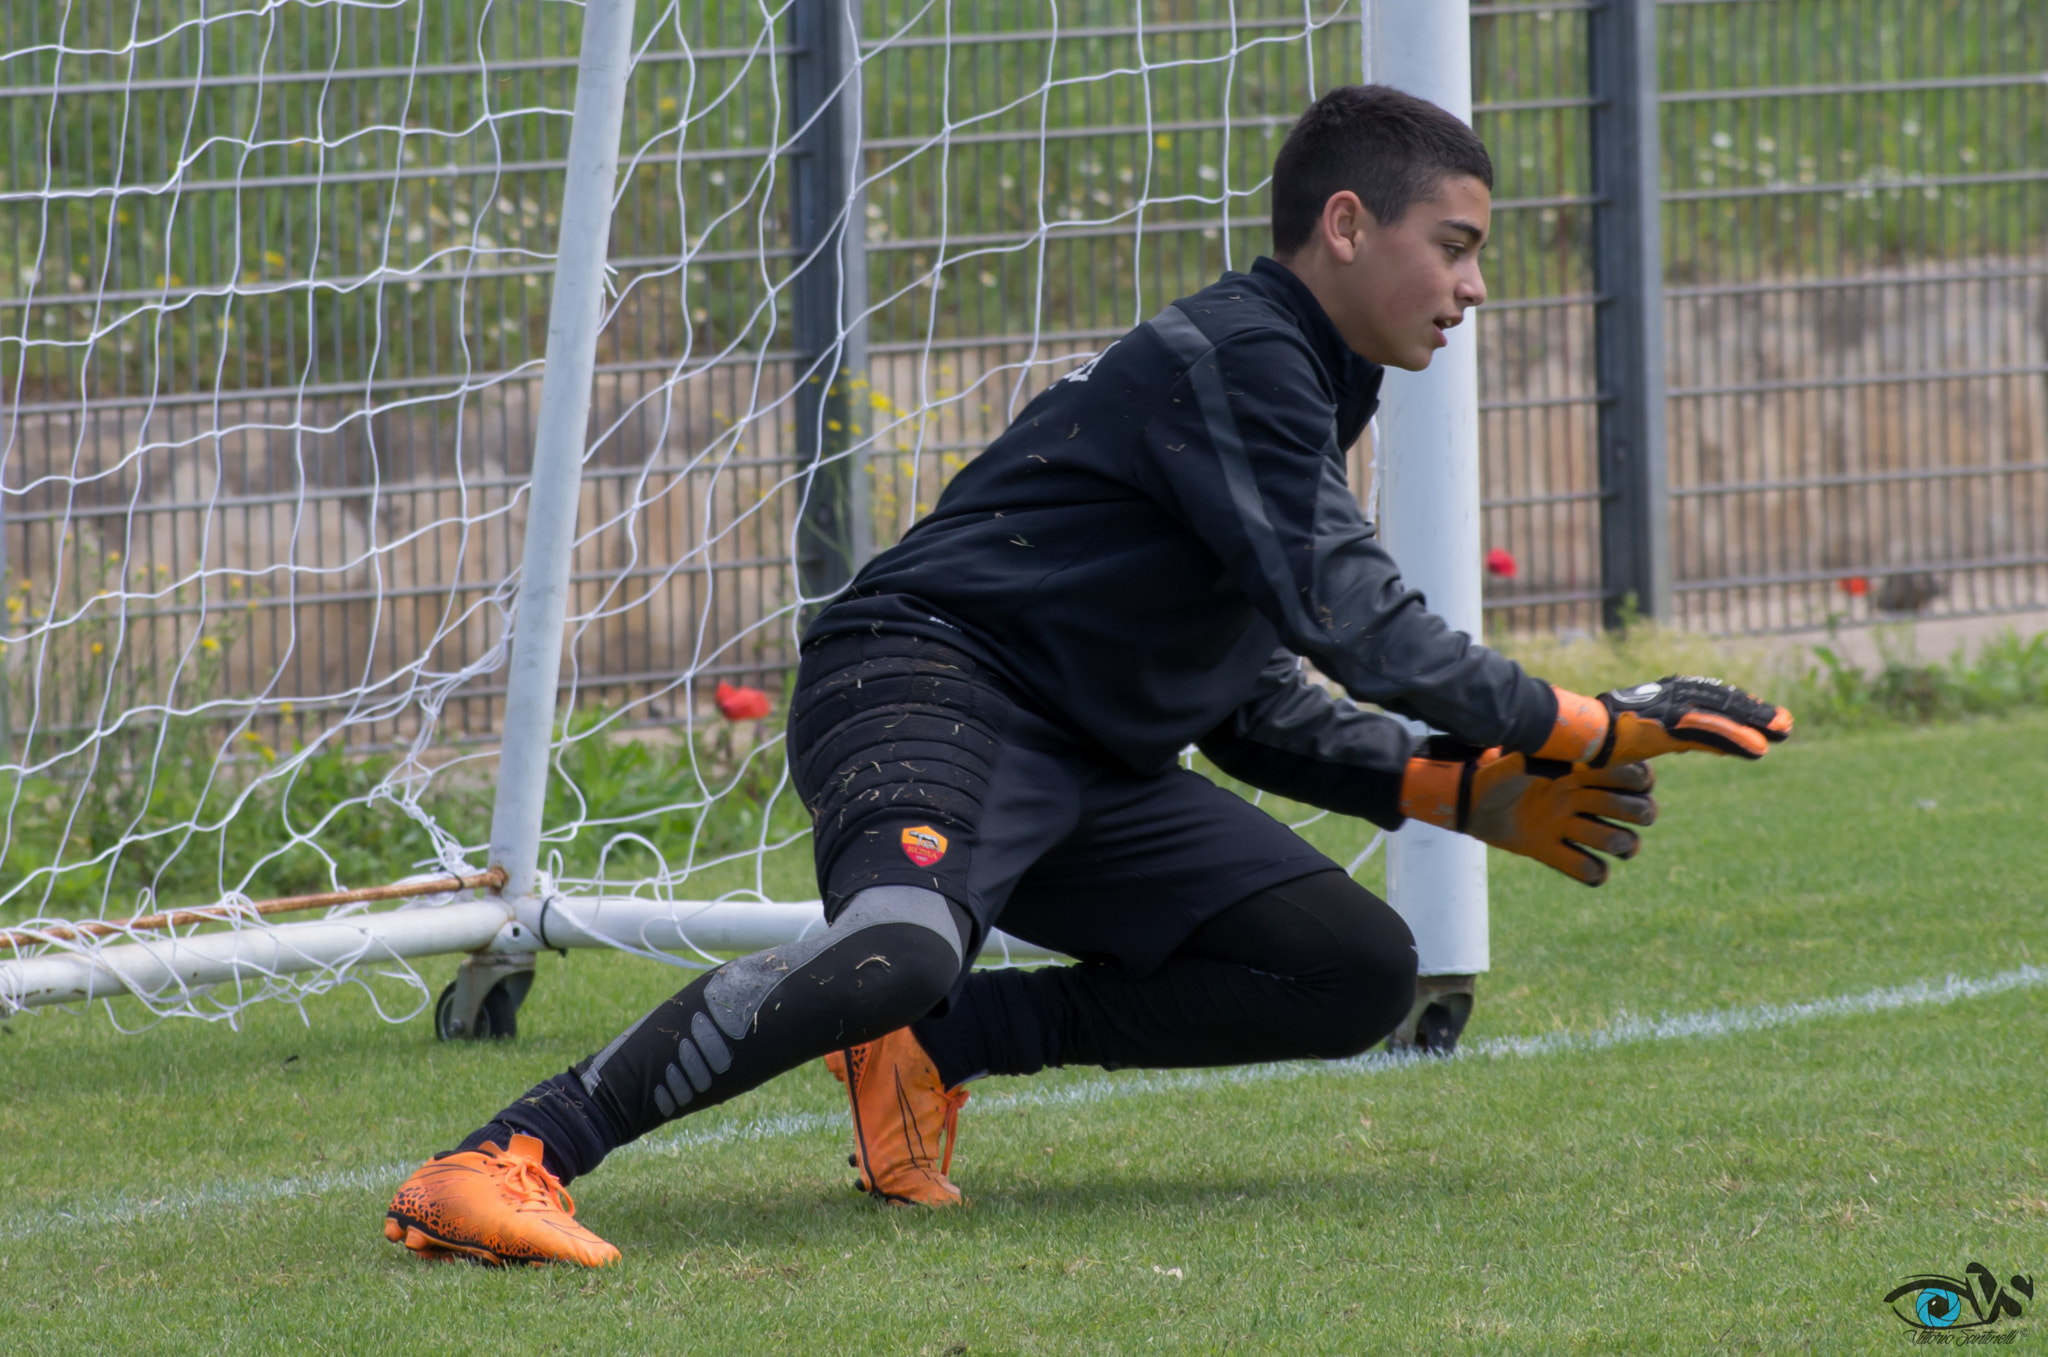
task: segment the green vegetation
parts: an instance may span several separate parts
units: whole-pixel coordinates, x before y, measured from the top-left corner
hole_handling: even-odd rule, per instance
[[[197,715],[125,723],[102,739],[99,757],[65,776],[30,775],[11,787],[10,841],[0,862],[0,918],[39,915],[70,918],[121,912],[144,890],[164,906],[212,903],[230,886],[257,898],[385,883],[439,861],[422,813],[460,844],[480,844],[487,838],[492,790],[480,773],[459,768],[439,775],[419,798],[417,814],[398,804],[398,756],[323,747],[297,763],[278,764],[278,752],[255,727]],[[655,843],[671,873],[713,862],[695,884],[710,895],[751,880],[748,863],[716,861],[805,833],[809,822],[795,793],[784,787],[781,745],[753,743],[782,722],[710,723],[691,736],[618,737],[604,730],[609,714],[600,709],[579,714],[549,784],[544,823],[577,828],[543,847],[566,879],[640,882],[656,872]],[[208,692],[218,670],[202,662],[186,680],[192,690]],[[798,880],[793,898],[810,897],[813,888]],[[621,831],[635,837],[612,846]]]
[[[259,893],[289,894],[386,881],[436,856],[425,826],[373,797],[396,763],[390,756],[353,754],[330,743],[279,768],[279,750],[295,729],[289,714],[256,720],[229,697],[227,667],[250,613],[229,601],[252,603],[236,578],[209,599],[198,585],[178,582],[165,591],[159,629],[140,626],[108,602],[120,589],[158,587],[163,577],[88,539],[68,555],[78,568],[57,598],[33,579],[8,575],[5,609],[11,655],[0,687],[0,752],[34,772],[8,781],[0,805],[0,917],[119,915],[143,893],[166,904],[211,903],[256,872]],[[68,625],[34,632],[53,613],[74,617]]]
[[[2048,706],[2048,633],[2024,640],[2010,631],[1979,648],[1974,655],[1959,647],[1946,663],[1922,663],[1905,646],[1890,646],[1876,669],[1868,672],[1839,658],[1831,647],[1815,647],[1816,666],[1806,674],[1806,688],[1814,694],[1813,708],[1827,720],[1851,724],[1929,721],[1972,715],[2003,715],[2025,707]]]
[[[786,760],[781,742],[760,743],[782,731],[785,717],[779,711],[764,720],[745,723],[746,739],[735,738],[740,724],[713,719],[690,736],[639,738],[593,733],[564,748],[549,786],[545,824],[594,822],[560,846],[567,877],[636,883],[654,874],[657,862],[648,843],[659,845],[671,873],[713,859],[805,836],[801,854],[807,864],[809,819],[794,789],[785,784]],[[740,861],[693,884],[713,895],[728,880],[745,880],[749,865]],[[591,732],[603,724],[605,712],[577,719],[579,729]],[[814,885],[805,879],[787,899],[817,898]],[[644,840],[607,847],[610,836],[624,831]]]
[[[877,1211],[848,1189],[836,1085],[815,1065],[627,1151],[576,1188],[582,1217],[626,1249],[626,1266],[606,1275],[421,1267],[381,1240],[378,1213],[400,1175],[521,1089],[592,1050],[678,983],[679,974],[617,955],[547,957],[516,1044],[437,1046],[423,1017],[396,1029],[375,1022],[358,993],[252,1012],[243,1032],[179,1022],[120,1037],[103,1018],[15,1017],[1,1033],[0,1326],[11,1352],[454,1352],[837,1351],[849,1353],[1292,1352],[1873,1353],[1910,1340],[1879,1298],[1909,1273],[1984,1264],[2039,1277],[2048,1235],[2048,1175],[2036,1134],[2048,1111],[2036,1060],[2048,989],[1819,1020],[1744,1035],[1379,1070],[1290,1066],[1253,1081],[1073,1071],[978,1086],[955,1168],[975,1204],[954,1216]],[[1984,977],[2048,957],[2048,922],[2035,905],[2048,847],[2036,829],[2048,715],[1795,740],[1758,766],[1688,755],[1659,766],[1663,817],[1642,856],[1592,892],[1520,859],[1494,858],[1494,957],[1469,1037],[1597,1031],[1620,1016],[1792,1001],[1957,974]],[[2030,1305],[2019,1351],[2042,1333]]]

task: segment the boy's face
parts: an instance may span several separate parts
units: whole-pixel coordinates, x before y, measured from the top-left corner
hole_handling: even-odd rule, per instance
[[[1444,332],[1460,323],[1467,309],[1482,304],[1487,294],[1478,259],[1490,226],[1490,191],[1477,178],[1461,175],[1444,178],[1433,196],[1415,201],[1397,221],[1381,226],[1352,193],[1338,193],[1327,204],[1316,235],[1290,264],[1307,264],[1311,253],[1324,256],[1309,266],[1318,277],[1307,279],[1349,347],[1372,362],[1413,371],[1423,370],[1447,340]]]

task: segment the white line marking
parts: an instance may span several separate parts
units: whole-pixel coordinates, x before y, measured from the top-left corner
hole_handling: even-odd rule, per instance
[[[1812,1001],[1720,1009],[1648,1019],[1623,1016],[1607,1028],[1588,1033],[1558,1032],[1534,1036],[1485,1038],[1460,1044],[1455,1061],[1518,1059],[1601,1050],[1635,1044],[1741,1035],[1823,1019],[1937,1006],[2048,985],[2048,968],[2026,965],[1988,977],[1922,981]],[[127,1195],[69,1210],[45,1210],[0,1216],[0,1242],[137,1221],[211,1207],[237,1209],[295,1197],[316,1197],[339,1191],[380,1191],[394,1187],[417,1163],[409,1162],[250,1182],[221,1182],[193,1191],[143,1198]],[[1437,1065],[1430,1057],[1376,1052],[1342,1061],[1288,1063],[1206,1070],[1131,1073],[1090,1079],[1060,1088],[982,1097],[975,1105],[983,1110],[1090,1105],[1146,1095],[1295,1080],[1316,1075],[1374,1075],[1420,1064]],[[738,1142],[786,1139],[845,1127],[846,1113],[796,1112],[702,1128],[686,1126],[622,1147],[618,1155],[651,1153],[674,1157],[695,1149]]]

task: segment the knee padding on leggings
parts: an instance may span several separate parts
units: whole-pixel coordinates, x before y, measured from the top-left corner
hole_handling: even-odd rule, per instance
[[[905,886],[881,886],[860,891],[826,930],[788,946],[765,950],[729,963],[713,974],[705,990],[706,1005],[724,1035],[738,1039],[751,1029],[768,997],[795,972],[826,950],[872,928],[898,923],[928,929],[944,941],[953,956],[953,973],[945,976],[948,988],[964,958],[961,935],[946,899],[934,891]],[[945,990],[924,1006],[928,1009]]]
[[[683,1113],[716,1104],[827,1051],[877,1038],[924,1015],[949,992],[962,964],[965,916],[931,890],[893,886],[872,888],[857,895],[829,928],[794,944],[765,950],[723,965],[661,1004],[575,1071],[587,1095],[610,1118],[621,1143]]]

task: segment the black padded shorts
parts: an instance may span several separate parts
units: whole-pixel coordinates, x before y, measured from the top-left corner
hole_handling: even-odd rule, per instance
[[[890,633],[828,637],[804,650],[791,709],[788,749],[795,786],[814,817],[816,869],[828,919],[867,886],[904,884],[934,889],[966,911],[974,925],[970,959],[993,928],[1081,959],[1115,963],[1132,975],[1151,974],[1201,923],[1265,888],[1336,866],[1266,811],[1179,766],[1141,775],[1030,707],[1013,686],[966,654],[935,641]]]

